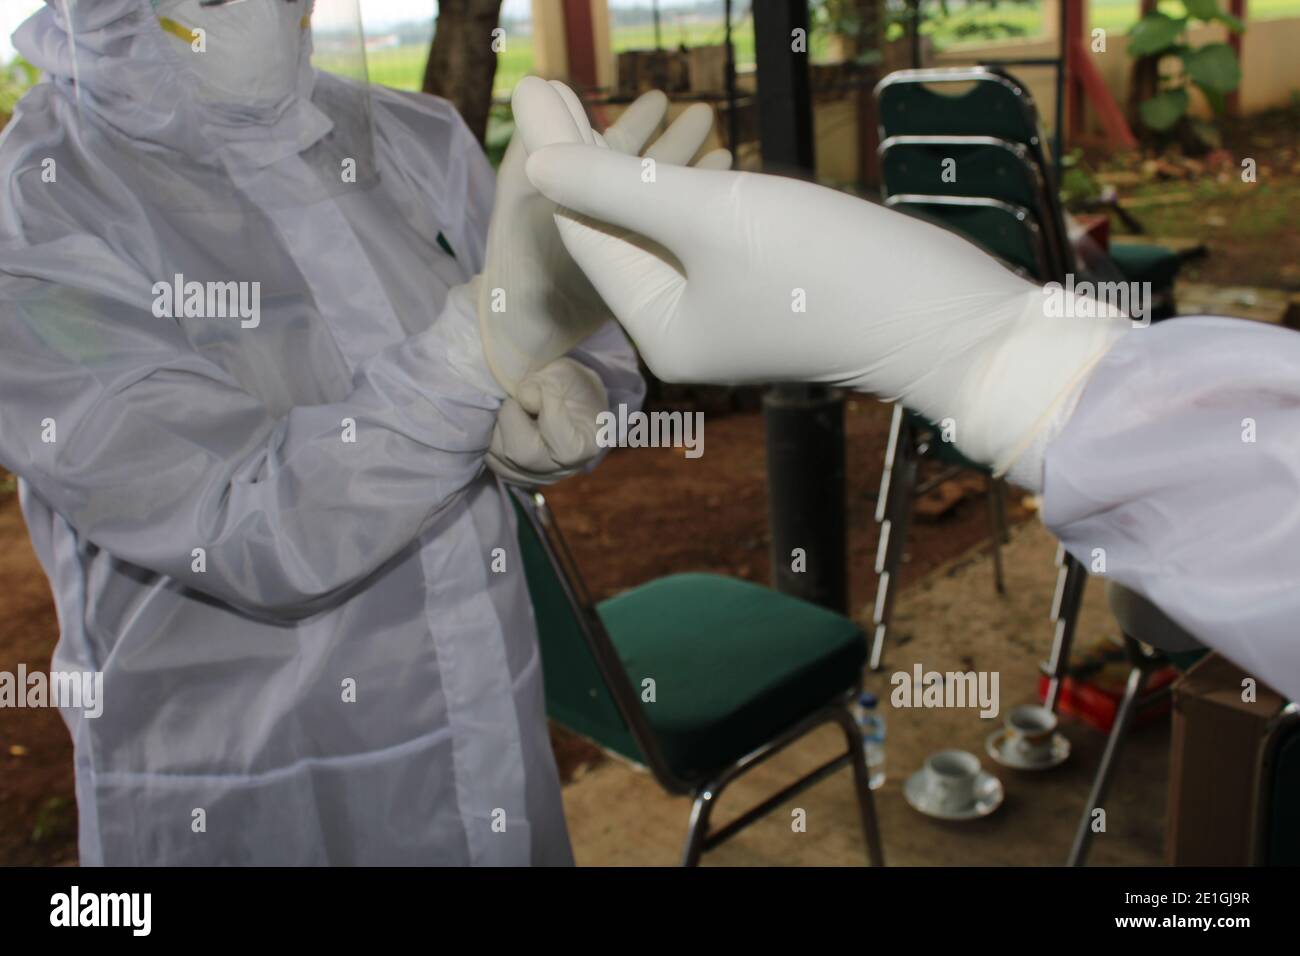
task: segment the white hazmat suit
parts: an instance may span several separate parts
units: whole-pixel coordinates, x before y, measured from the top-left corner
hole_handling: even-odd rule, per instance
[[[61,628],[54,669],[103,672],[103,715],[65,710],[75,745],[82,864],[543,864],[572,862],[546,724],[535,632],[506,494],[484,464],[505,393],[489,373],[479,336],[474,277],[483,269],[494,176],[479,147],[449,104],[430,97],[363,88],[311,69],[308,28],[293,92],[241,108],[200,82],[148,0],[53,1],[16,33],[16,48],[50,78],[24,97],[0,145],[0,464],[20,476],[21,502],[36,550],[52,582]],[[569,354],[597,379],[611,406],[639,404],[643,386],[622,331],[610,323]]]

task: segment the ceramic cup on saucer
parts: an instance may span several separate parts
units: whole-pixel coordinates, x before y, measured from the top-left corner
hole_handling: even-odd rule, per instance
[[[975,787],[982,766],[976,755],[956,749],[939,751],[926,760],[923,770],[924,794],[932,807],[942,813],[957,813],[965,810],[974,804],[976,798]]]
[[[1053,742],[1058,722],[1056,715],[1049,708],[1033,705],[1024,705],[1012,709],[1008,714],[1005,721],[1007,732],[1005,747],[1018,758],[1028,764],[1044,763],[1053,760]]]
[[[996,777],[982,769],[979,759],[971,753],[960,750],[943,750],[929,757],[921,769],[906,780],[903,789],[904,798],[915,809],[929,817],[949,821],[966,821],[988,816],[1001,805],[1004,795],[1002,784]]]

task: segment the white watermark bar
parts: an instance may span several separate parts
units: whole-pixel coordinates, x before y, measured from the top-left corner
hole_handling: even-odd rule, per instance
[[[240,319],[241,329],[257,328],[260,324],[260,282],[208,282],[186,281],[183,274],[177,273],[170,282],[161,280],[151,287],[153,298],[152,314],[158,318]]]
[[[1135,327],[1149,327],[1151,319],[1152,282],[1076,282],[1074,274],[1066,274],[1066,283],[1050,282],[1042,287],[1044,315],[1049,318],[1095,318],[1121,314],[1129,317]]]
[[[41,708],[82,709],[86,718],[97,718],[103,713],[103,672],[77,672],[29,670],[25,664],[19,664],[16,672],[0,671],[0,709]]]
[[[627,404],[620,403],[616,411],[601,411],[596,418],[598,429],[596,439],[598,446],[604,448],[679,447],[685,449],[685,457],[692,459],[700,458],[704,451],[704,412],[657,412],[629,411]]]

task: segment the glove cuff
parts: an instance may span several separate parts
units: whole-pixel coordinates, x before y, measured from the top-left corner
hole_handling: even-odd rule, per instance
[[[970,458],[991,465],[995,475],[1004,475],[1028,453],[1031,457],[1017,470],[1017,480],[1027,480],[1032,488],[1041,486],[1041,452],[1064,420],[1057,414],[1065,405],[1072,407],[1094,366],[1131,327],[1131,321],[1117,310],[1081,297],[1069,297],[1063,315],[1048,314],[1044,290],[1034,289],[1021,301],[1019,317],[1005,328],[998,342],[963,383],[957,408],[965,411],[955,442]]]
[[[442,314],[426,334],[436,340],[439,349],[447,362],[463,381],[482,392],[501,400],[507,394],[490,370],[486,348],[481,337],[481,331],[476,318],[480,279],[476,277],[468,282],[452,289]]]

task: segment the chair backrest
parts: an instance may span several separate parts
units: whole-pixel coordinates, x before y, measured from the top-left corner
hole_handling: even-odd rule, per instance
[[[1074,260],[1044,134],[1033,98],[1018,80],[1001,70],[989,66],[896,71],[883,78],[875,89],[882,144],[892,137],[990,137],[1023,146],[1043,185],[1040,203],[1023,204],[1027,209],[1044,209],[1044,221],[1040,224],[1044,242],[1055,251],[1052,257],[1061,259],[1065,272],[1074,271]],[[1054,266],[1051,281],[1065,278]]]
[[[516,511],[522,562],[536,618],[548,714],[555,722],[635,762],[648,766],[662,785],[674,792],[685,792],[690,788],[672,773],[641,709],[638,695],[601,620],[542,494],[508,486]]]
[[[883,186],[886,196],[913,194],[994,199],[1030,210],[1038,229],[1047,242],[1046,256],[1053,279],[1068,273],[1066,252],[1058,247],[1052,218],[1054,214],[1046,201],[1047,188],[1041,172],[1023,144],[986,136],[894,136],[881,144],[880,151]]]
[[[1033,215],[1024,207],[989,198],[909,194],[889,196],[886,205],[958,232],[1027,277],[1041,281],[1050,281],[1050,266],[1046,257],[1046,247]]]
[[[877,101],[881,141],[894,136],[989,136],[1024,145],[1030,150],[1036,162],[1046,163],[1046,146],[1036,107],[1028,90],[1013,77],[1003,71],[987,67],[898,70],[887,75],[876,86],[874,94]]]

